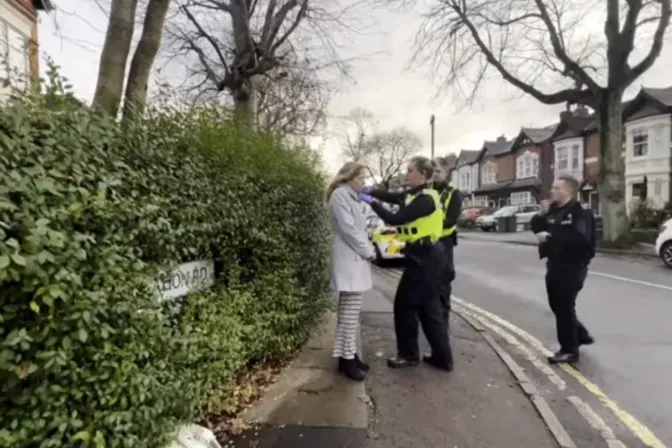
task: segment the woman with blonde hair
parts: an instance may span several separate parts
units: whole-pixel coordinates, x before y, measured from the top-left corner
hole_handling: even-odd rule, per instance
[[[327,190],[327,197],[334,238],[333,242],[331,262],[331,287],[339,296],[336,331],[332,356],[339,359],[338,370],[354,381],[363,381],[369,368],[356,353],[356,335],[359,322],[363,293],[373,287],[369,262],[375,258],[374,250],[366,232],[366,221],[364,213],[364,205],[358,200],[358,194],[365,185],[365,167],[359,163],[347,162],[339,171]]]

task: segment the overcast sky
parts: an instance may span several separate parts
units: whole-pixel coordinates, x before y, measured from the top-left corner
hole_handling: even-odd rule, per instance
[[[355,37],[352,41],[350,51],[363,57],[353,63],[353,76],[357,83],[341,85],[341,92],[333,98],[329,111],[331,117],[345,116],[353,107],[363,107],[374,113],[382,127],[407,126],[424,139],[426,156],[430,154],[430,133],[429,118],[432,113],[436,115],[436,155],[442,155],[462,149],[478,149],[485,139],[493,139],[502,134],[511,137],[516,134],[521,126],[545,126],[554,122],[563,106],[554,107],[543,105],[528,97],[517,97],[511,101],[511,90],[503,90],[499,84],[491,83],[483,96],[488,98],[468,108],[455,104],[450,94],[441,101],[435,101],[436,90],[423,70],[406,70],[412,51],[411,41],[421,21],[408,13],[395,13],[380,10],[371,14],[375,24],[363,35]],[[50,56],[61,68],[61,72],[73,84],[78,96],[90,100],[94,93],[99,58],[107,22],[107,17],[93,0],[56,0],[60,10],[48,17],[42,17],[40,27],[41,54]],[[672,51],[669,43],[654,67],[637,81],[630,94],[642,85],[660,87],[671,85]],[[325,164],[332,170],[337,169],[343,160],[337,143],[327,132],[324,153]]]

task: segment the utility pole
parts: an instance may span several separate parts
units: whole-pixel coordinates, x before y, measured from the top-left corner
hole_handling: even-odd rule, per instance
[[[433,113],[430,118],[431,136],[431,158],[434,159],[435,153],[435,143],[434,145],[435,139],[435,116]]]

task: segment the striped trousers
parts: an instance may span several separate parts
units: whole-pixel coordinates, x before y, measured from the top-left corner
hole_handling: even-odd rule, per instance
[[[353,359],[356,353],[356,337],[363,297],[362,293],[356,292],[341,292],[339,296],[337,315],[337,323],[332,357],[336,358]]]

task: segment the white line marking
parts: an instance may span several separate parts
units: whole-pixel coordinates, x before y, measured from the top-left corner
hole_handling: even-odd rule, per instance
[[[604,421],[590,406],[577,396],[570,396],[566,398],[577,410],[591,426],[599,432],[609,448],[627,448],[615,435],[613,431]]]
[[[614,275],[606,273],[599,272],[593,271],[589,271],[590,274],[622,281],[633,283],[646,286],[667,290],[672,291],[672,286],[663,285],[655,283],[640,280],[624,277]]]
[[[514,336],[508,332],[474,312],[470,311],[463,307],[459,307],[461,312],[473,318],[492,331],[500,336],[516,349],[531,363],[555,385],[560,392],[566,390],[566,382],[545,362],[543,362],[536,356]]]

